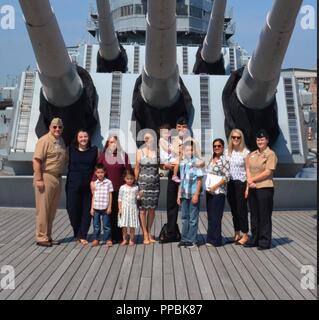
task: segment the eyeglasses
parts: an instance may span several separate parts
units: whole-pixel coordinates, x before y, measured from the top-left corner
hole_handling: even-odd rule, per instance
[[[220,144],[218,145],[213,145],[214,150],[216,148],[220,148],[224,147]]]
[[[240,140],[241,138],[241,136],[232,136],[231,138],[234,140]]]
[[[62,126],[52,126],[53,129],[62,129]]]

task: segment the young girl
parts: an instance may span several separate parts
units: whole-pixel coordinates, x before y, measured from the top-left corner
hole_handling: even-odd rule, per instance
[[[122,230],[123,242],[122,240],[121,245],[125,245],[129,243],[129,245],[135,245],[135,228],[138,228],[139,224],[138,219],[138,215],[139,213],[137,205],[137,200],[142,196],[141,192],[138,192],[138,186],[134,185],[135,179],[134,172],[130,169],[126,169],[124,172],[124,178],[125,184],[120,187],[118,201],[119,212],[118,213],[118,225]],[[130,238],[129,242],[127,241],[128,229],[129,227],[130,231]]]

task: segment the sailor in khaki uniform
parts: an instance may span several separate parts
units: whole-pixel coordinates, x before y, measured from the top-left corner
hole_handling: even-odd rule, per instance
[[[40,138],[36,145],[33,157],[34,182],[36,206],[36,241],[38,245],[47,247],[59,244],[58,242],[52,240],[52,227],[58,205],[61,192],[62,180],[61,176],[67,160],[67,155],[65,145],[62,137],[63,125],[62,120],[58,118],[54,118],[51,122],[48,133]]]
[[[274,187],[273,178],[273,174],[276,168],[277,162],[277,155],[268,147],[269,139],[269,134],[264,130],[260,130],[256,136],[256,141],[258,149],[250,154],[248,157],[248,165],[247,180],[249,187],[249,203],[251,215],[251,224],[252,238],[249,246],[258,246],[259,251],[271,248],[272,232],[272,219],[271,219],[273,207]]]

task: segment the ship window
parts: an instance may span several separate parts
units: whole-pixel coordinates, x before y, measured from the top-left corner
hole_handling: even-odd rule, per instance
[[[176,8],[176,14],[179,16],[188,16],[188,5],[177,3]]]
[[[133,15],[133,5],[129,5],[121,7],[121,14],[122,18],[124,16]]]
[[[135,7],[135,14],[142,14],[142,5],[140,4],[136,4]]]
[[[196,7],[192,6],[190,6],[190,16],[192,16],[198,18],[202,18],[202,10]]]
[[[128,15],[133,15],[133,5],[129,5],[128,8]]]

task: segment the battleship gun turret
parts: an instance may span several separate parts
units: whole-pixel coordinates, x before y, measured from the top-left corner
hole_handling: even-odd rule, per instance
[[[112,19],[109,0],[96,0],[97,6],[99,27],[97,36],[99,41],[99,49],[97,57],[97,72],[105,73],[109,72],[118,71],[123,72],[123,73],[127,71],[127,57],[125,49],[120,44],[114,29],[114,25]]]
[[[240,128],[244,133],[247,144],[252,150],[256,147],[255,140],[255,133],[262,128],[266,129],[270,135],[270,144],[274,144],[280,133],[277,116],[276,90],[280,77],[281,67],[295,24],[298,13],[303,0],[275,0],[270,12],[267,17],[266,25],[261,33],[259,42],[247,66],[232,73],[223,91],[223,105],[225,116],[225,126],[226,136],[229,136],[231,129],[236,128]]]
[[[137,79],[133,94],[133,111],[132,120],[136,122],[136,126],[137,132],[144,128],[148,128],[157,131],[162,124],[167,123],[175,127],[177,118],[184,116],[187,120],[191,110],[192,102],[190,96],[179,75],[176,54],[177,37],[176,28],[176,1],[166,0],[159,1],[155,0],[148,0],[147,5],[148,10],[146,20],[146,34],[145,65],[141,76]]]
[[[40,94],[40,116],[36,128],[36,133],[39,138],[47,132],[50,121],[54,117],[58,117],[62,118],[65,128],[63,134],[66,143],[69,144],[74,137],[75,132],[80,128],[84,128],[92,131],[97,123],[96,108],[96,91],[90,76],[87,71],[80,67],[76,67],[72,62],[68,53],[54,13],[50,5],[49,0],[20,0],[20,4],[24,15],[26,25],[37,61],[39,77],[41,81],[42,87]]]
[[[225,11],[226,7],[226,0],[214,0],[213,6],[211,14],[207,32],[202,45],[199,48],[196,55],[196,61],[193,70],[194,74],[198,74],[203,73],[214,75],[225,75],[224,59],[221,53],[222,46],[223,42],[224,20]]]

